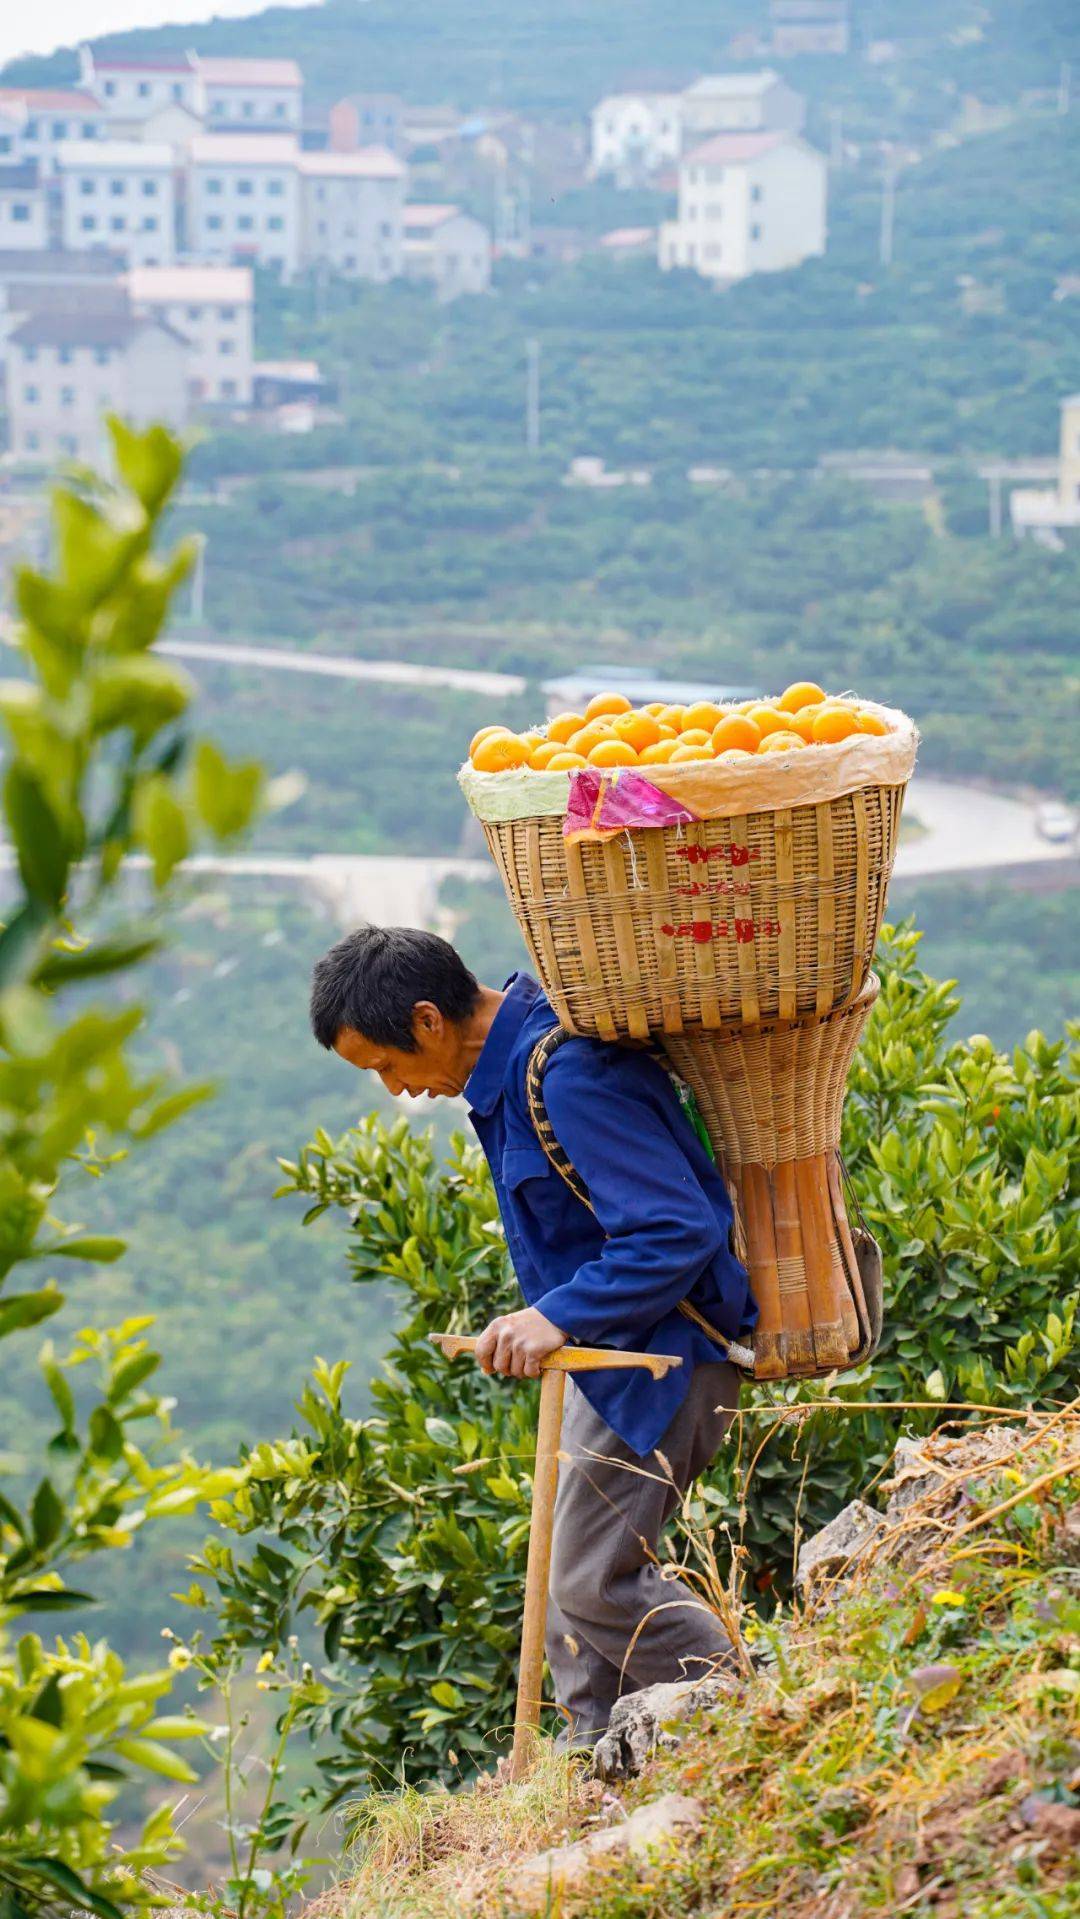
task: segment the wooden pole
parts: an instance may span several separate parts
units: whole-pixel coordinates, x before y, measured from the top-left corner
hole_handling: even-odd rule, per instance
[[[509,1775],[512,1782],[526,1777],[535,1757],[535,1735],[540,1723],[548,1588],[566,1371],[552,1367],[541,1374],[540,1401],[525,1590],[515,1729]]]

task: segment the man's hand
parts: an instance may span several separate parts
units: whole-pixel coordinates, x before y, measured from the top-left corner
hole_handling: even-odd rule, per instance
[[[486,1374],[497,1373],[518,1378],[539,1376],[541,1361],[564,1344],[568,1336],[532,1307],[493,1319],[479,1336],[475,1350],[476,1360]]]

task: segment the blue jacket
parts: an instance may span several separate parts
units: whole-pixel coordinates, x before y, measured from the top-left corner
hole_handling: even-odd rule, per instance
[[[470,1118],[488,1160],[511,1257],[524,1297],[576,1343],[680,1354],[684,1363],[658,1382],[639,1369],[581,1374],[576,1381],[600,1417],[642,1458],[657,1445],[687,1393],[692,1368],[723,1356],[715,1343],[677,1309],[684,1296],[728,1339],[750,1330],[757,1316],[744,1268],[730,1250],[731,1204],[722,1178],[687,1120],[667,1074],[647,1053],[578,1036],[558,1048],[543,1078],[545,1105],[557,1137],[585,1182],[596,1212],[578,1200],[545,1155],[530,1120],[525,1092],[526,1063],[536,1042],[557,1021],[550,1004],[533,978],[514,974],[465,1089]]]

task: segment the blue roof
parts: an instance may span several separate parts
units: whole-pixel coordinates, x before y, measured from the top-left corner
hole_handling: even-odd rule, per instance
[[[673,704],[702,699],[742,700],[762,696],[758,687],[748,684],[739,684],[721,673],[711,680],[668,679],[658,670],[632,669],[612,664],[584,664],[559,675],[544,683],[543,691],[575,704],[603,690],[616,690],[623,693],[635,703],[661,699]]]

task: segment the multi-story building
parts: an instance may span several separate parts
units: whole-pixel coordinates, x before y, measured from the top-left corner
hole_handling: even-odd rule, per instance
[[[679,167],[678,217],[660,227],[659,263],[663,271],[685,266],[714,281],[730,282],[760,271],[782,271],[826,250],[827,166],[823,155],[792,134],[773,132],[720,134],[685,155]]]
[[[364,146],[381,145],[396,153],[401,145],[404,107],[399,95],[373,93],[352,95],[334,103],[329,112],[328,143],[331,152],[352,152]]]
[[[90,93],[73,89],[39,89],[0,87],[0,163],[9,160],[37,161],[43,178],[49,178],[55,169],[56,154],[61,144],[75,140],[88,141],[104,138],[108,130],[108,120],[100,104]]]
[[[175,103],[202,117],[202,86],[195,57],[191,52],[164,52],[158,55],[131,56],[109,55],[83,44],[80,48],[80,85],[99,101],[115,133],[131,130],[158,109]]]
[[[678,95],[668,93],[644,92],[611,94],[602,99],[591,114],[591,168],[594,175],[613,174],[618,185],[632,185],[677,160],[682,142]]]
[[[800,131],[805,121],[805,99],[787,84],[775,71],[767,70],[703,75],[679,95],[679,115],[682,134],[683,152],[720,132]]]
[[[1059,450],[1055,486],[1048,488],[1014,488],[1009,501],[1012,527],[1017,537],[1032,536],[1038,543],[1056,550],[1062,546],[1064,533],[1076,535],[1080,532],[1080,393],[1064,397],[1061,403]]]
[[[8,344],[7,395],[11,452],[18,458],[48,462],[61,457],[97,463],[106,451],[105,415],[115,412],[137,426],[161,419],[176,429],[188,419],[188,343],[167,324],[121,310],[74,313],[40,312],[30,315],[11,335]]]
[[[231,128],[247,131],[300,131],[303,119],[303,76],[296,62],[286,59],[196,57],[196,67],[202,89],[201,110],[209,132]]]
[[[171,147],[137,140],[110,140],[90,142],[67,142],[59,148],[58,161],[61,197],[62,244],[69,249],[91,249],[103,247],[122,253],[128,265],[161,265],[171,263],[176,254],[176,215],[173,153]]]
[[[206,262],[245,262],[276,266],[287,279],[295,273],[300,263],[301,245],[299,150],[296,136],[287,134],[207,134],[192,142],[188,189],[188,252]]]
[[[0,167],[0,249],[39,250],[48,247],[50,236],[46,188],[36,161],[26,161]]]
[[[8,337],[29,315],[43,307],[51,311],[77,311],[110,306],[125,297],[119,279],[124,264],[120,257],[108,254],[66,253],[57,248],[0,250],[0,384],[5,376]]]
[[[465,293],[480,293],[489,289],[491,273],[491,240],[489,232],[479,221],[452,205],[408,204],[403,209],[404,243],[404,270],[407,277],[431,282],[440,301],[447,301]]]
[[[351,152],[302,153],[299,158],[301,217],[301,257],[304,267],[322,263],[347,276],[385,282],[403,271],[403,210],[407,176],[406,165],[385,148],[373,147]]]
[[[163,321],[189,342],[188,389],[192,404],[250,405],[252,398],[254,280],[249,267],[176,265],[133,268],[125,278],[133,312]]]
[[[770,10],[772,51],[778,59],[806,54],[846,54],[850,43],[850,11],[848,0],[771,0]]]

